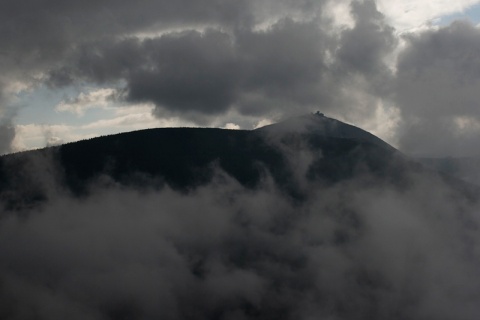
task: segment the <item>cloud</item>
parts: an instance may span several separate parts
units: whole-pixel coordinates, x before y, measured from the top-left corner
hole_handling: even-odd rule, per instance
[[[11,122],[10,124],[8,120],[2,120],[4,121],[0,121],[0,155],[3,154],[7,153],[11,151],[11,144],[15,136],[15,128]]]
[[[51,182],[62,180],[48,178],[48,158],[32,160],[38,165],[29,174],[50,187],[47,201],[20,214],[3,210],[0,228],[0,295],[5,302],[0,309],[0,318],[54,318],[75,317],[81,319],[142,318],[254,319],[322,317],[336,319],[366,318],[373,319],[414,319],[435,318],[476,319],[478,315],[479,266],[478,203],[470,202],[435,175],[409,175],[405,177],[406,189],[393,184],[371,184],[359,179],[348,180],[330,187],[320,186],[299,171],[296,178],[304,181],[306,196],[303,201],[295,202],[268,179],[255,190],[246,189],[220,171],[211,183],[185,193],[164,189],[145,188],[141,191],[110,184],[93,185],[90,195],[79,199],[68,195],[62,187],[51,187]],[[286,152],[294,166],[298,164],[295,153]]]
[[[104,107],[108,105],[109,100],[113,99],[116,93],[114,89],[96,89],[98,90],[93,90],[87,93],[80,93],[77,98],[72,99],[68,99],[61,102],[55,107],[55,110],[61,112],[71,112],[79,116],[83,116],[87,110],[93,108]]]
[[[128,100],[136,102],[152,102],[176,113],[193,111],[206,114],[216,114],[227,110],[235,94],[236,80],[239,72],[234,60],[234,54],[228,35],[221,32],[208,31],[203,34],[196,32],[190,32],[177,35],[161,37],[158,41],[148,40],[142,45],[148,58],[145,68],[132,70],[128,78]]]
[[[235,27],[249,28],[259,20],[267,19],[271,15],[287,12],[291,8],[299,12],[311,11],[319,5],[306,1],[297,2],[289,1],[235,1],[229,0],[220,2],[212,0],[203,0],[199,1],[185,0],[173,2],[164,0],[160,1],[144,0],[134,3],[123,1],[102,0],[79,3],[68,1],[60,3],[52,0],[36,1],[27,0],[21,7],[13,1],[7,0],[2,3],[0,18],[3,27],[0,33],[0,40],[3,44],[1,53],[3,57],[1,68],[15,72],[28,69],[31,73],[51,68],[62,64],[64,58],[72,53],[80,44],[130,36],[143,32],[169,30],[188,27],[192,28],[208,25],[230,29]],[[25,11],[25,6],[31,10]]]
[[[245,116],[271,116],[282,114],[302,113],[317,106],[337,114],[347,114],[347,110],[360,110],[364,117],[375,111],[366,102],[352,108],[355,92],[364,97],[371,95],[383,95],[391,76],[385,57],[397,46],[393,28],[384,23],[384,17],[377,11],[373,2],[353,2],[351,11],[355,22],[354,27],[339,33],[331,33],[328,28],[328,21],[304,16],[302,20],[288,16],[279,18],[263,28],[239,28],[228,30],[212,27],[200,31],[194,30],[172,31],[150,38],[131,37],[124,39],[87,43],[73,54],[67,66],[52,70],[49,78],[52,85],[68,84],[72,81],[94,81],[102,86],[121,79],[125,82],[123,98],[129,103],[148,102],[156,105],[155,113],[158,117],[179,116],[205,124],[211,123],[215,118],[233,110]]]
[[[8,106],[9,100],[7,96],[5,83],[2,80],[0,75],[0,155],[8,153],[12,151],[11,144],[14,139],[15,135],[15,128],[13,123],[13,119],[18,111]],[[9,87],[13,87],[16,85],[12,85]]]
[[[479,98],[478,90],[480,69],[479,51],[480,31],[468,22],[456,22],[447,27],[407,37],[407,48],[400,54],[398,62],[395,95],[395,101],[400,109],[403,120],[400,135],[400,147],[407,152],[440,155],[444,154],[457,155],[463,155],[475,153],[478,145],[479,130],[477,124],[480,119],[478,104]]]
[[[208,0],[196,1],[184,0],[175,2],[143,0],[136,4],[106,0],[68,5],[45,0],[43,8],[36,2],[31,4],[29,13],[11,1],[2,2],[0,41],[4,44],[0,53],[0,86],[3,111],[14,106],[12,97],[46,86],[53,91],[82,86],[90,89],[73,100],[54,104],[58,110],[68,110],[79,115],[96,104],[118,107],[154,104],[153,115],[159,119],[179,118],[184,122],[204,126],[234,123],[249,129],[261,119],[274,120],[319,109],[331,116],[371,129],[410,153],[460,155],[475,147],[477,139],[475,105],[476,68],[475,55],[478,29],[466,23],[458,22],[444,28],[422,28],[408,35],[403,28],[396,29],[399,12],[412,24],[446,12],[465,9],[475,1],[462,1],[453,5],[443,1],[409,3],[392,5],[384,1],[377,3],[371,0],[334,2],[328,1],[221,1]],[[105,90],[115,90],[115,100],[96,95]],[[432,122],[423,121],[421,111],[434,115]],[[384,119],[378,114],[391,115],[374,125],[371,119]],[[459,112],[444,110],[454,104]],[[460,124],[470,117],[468,129]],[[3,121],[14,124],[13,115]],[[404,10],[412,10],[415,14],[403,14]],[[11,139],[5,139],[5,146],[11,143]],[[436,49],[436,40],[443,44]]]
[[[428,29],[429,24],[433,23],[437,19],[443,16],[468,10],[469,7],[479,3],[479,0],[464,0],[453,2],[446,0],[422,1],[408,0],[402,1],[382,0],[378,0],[377,3],[379,10],[385,14],[390,24],[394,24],[399,32],[411,32],[420,29]]]
[[[224,113],[234,106],[244,114],[260,114],[268,112],[268,102],[282,97],[285,101],[286,107],[296,104],[314,103],[320,96],[317,92],[321,76],[319,68],[322,64],[322,33],[315,23],[296,22],[287,19],[276,23],[266,30],[254,31],[248,29],[239,31],[234,35],[215,29],[208,29],[203,32],[195,31],[185,31],[178,33],[168,33],[156,38],[142,40],[130,39],[113,42],[99,43],[94,51],[81,49],[71,65],[77,66],[75,70],[54,71],[51,75],[52,83],[59,83],[55,79],[59,73],[73,72],[73,78],[78,77],[101,83],[115,80],[122,76],[126,82],[125,97],[128,102],[150,102],[156,104],[158,115],[168,113],[176,115],[191,113],[201,115],[216,115]],[[255,107],[255,101],[250,101],[253,96],[260,96],[264,101],[260,106]],[[72,79],[71,75],[61,77]]]
[[[238,130],[240,129],[240,126],[234,123],[228,123],[225,125],[225,129]]]
[[[347,72],[358,72],[367,75],[373,75],[380,76],[387,71],[384,59],[389,54],[397,47],[397,40],[394,34],[394,29],[385,23],[383,14],[378,11],[374,2],[370,1],[366,1],[362,3],[353,1],[351,11],[356,22],[353,28],[345,30],[342,35],[339,49],[337,52],[337,58],[340,62]]]
[[[117,107],[108,106],[107,110],[113,115],[110,118],[97,120],[93,122],[70,124],[72,125],[62,124],[58,125],[54,124],[37,124],[15,125],[15,136],[11,144],[11,151],[23,151],[36,148],[88,139],[99,136],[143,129],[165,127],[193,127],[197,126],[195,123],[186,121],[180,118],[171,117],[167,118],[159,119],[152,115],[153,106],[144,104],[142,105],[138,104],[129,106]]]

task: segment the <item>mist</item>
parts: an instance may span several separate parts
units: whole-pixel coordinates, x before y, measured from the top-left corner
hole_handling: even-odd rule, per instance
[[[45,202],[18,210],[2,209],[0,224],[0,319],[313,319],[478,319],[480,287],[480,247],[478,202],[464,196],[437,175],[409,174],[402,186],[390,182],[372,183],[374,178],[365,173],[329,186],[306,178],[311,161],[322,154],[310,154],[308,148],[300,145],[301,153],[286,149],[282,151],[290,157],[297,187],[304,196],[300,199],[289,196],[266,172],[261,183],[253,189],[244,187],[219,169],[210,183],[185,191],[174,190],[168,186],[136,188],[118,184],[104,176],[91,184],[87,195],[75,196],[63,186],[49,159],[33,159],[38,166],[25,174],[35,177],[46,192]]]

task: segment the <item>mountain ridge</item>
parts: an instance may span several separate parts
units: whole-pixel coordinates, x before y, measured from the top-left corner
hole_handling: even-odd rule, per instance
[[[94,138],[43,149],[0,157],[0,199],[8,203],[7,207],[15,208],[26,203],[42,202],[47,196],[43,190],[49,185],[36,178],[29,178],[28,173],[32,166],[41,171],[52,171],[57,182],[76,196],[88,194],[92,186],[100,180],[135,188],[151,187],[160,188],[167,185],[173,189],[185,192],[210,183],[218,171],[230,176],[243,186],[252,189],[259,187],[266,179],[271,179],[287,196],[300,200],[307,191],[302,186],[306,180],[319,187],[334,184],[363,176],[378,183],[389,183],[399,186],[408,184],[408,174],[425,173],[429,170],[407,158],[397,150],[380,139],[361,129],[317,114],[308,114],[254,130],[233,130],[213,128],[167,128],[147,129]],[[445,176],[454,184],[463,185]]]

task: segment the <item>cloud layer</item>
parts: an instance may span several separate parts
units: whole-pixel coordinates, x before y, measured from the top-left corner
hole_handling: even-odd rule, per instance
[[[408,48],[399,56],[396,95],[396,101],[402,112],[405,123],[401,137],[401,145],[407,150],[421,153],[425,145],[431,143],[429,151],[433,152],[437,155],[444,153],[458,155],[467,150],[475,150],[478,146],[479,128],[479,94],[478,90],[480,71],[480,61],[478,57],[480,33],[477,28],[466,22],[456,22],[448,27],[435,31],[426,32],[420,35],[407,38]]]
[[[99,90],[115,90],[115,98],[110,103],[128,104],[149,103],[155,105],[154,115],[160,118],[178,117],[202,125],[210,125],[222,118],[227,122],[252,126],[259,121],[320,109],[336,117],[361,125],[371,125],[371,119],[381,114],[373,129],[379,133],[386,122],[396,124],[385,137],[408,153],[459,155],[473,153],[479,133],[476,81],[479,30],[468,22],[457,22],[442,28],[429,28],[400,36],[371,0],[347,2],[349,13],[344,22],[335,20],[332,3],[325,1],[195,1],[142,1],[134,4],[107,0],[77,4],[63,4],[46,0],[32,2],[28,11],[11,0],[1,4],[2,31],[0,35],[2,46],[0,67],[3,98],[0,102],[2,110],[7,110],[19,88],[47,86],[52,90],[62,90],[67,87],[87,85]],[[3,129],[11,131],[12,113],[2,112]],[[11,134],[2,136],[3,151],[7,151]]]
[[[383,17],[372,2],[358,3],[354,2],[351,9],[356,24],[354,28],[335,34],[329,28],[330,24],[317,17],[297,19],[291,16],[281,17],[268,26],[258,29],[253,26],[228,28],[208,27],[202,31],[174,31],[152,38],[142,39],[133,37],[125,39],[86,43],[74,53],[68,65],[51,71],[49,79],[51,85],[59,86],[82,80],[104,85],[122,79],[125,83],[123,98],[130,102],[151,102],[157,106],[156,112],[158,116],[172,114],[187,117],[193,115],[198,118],[221,115],[232,109],[246,116],[268,116],[302,112],[317,107],[340,114],[352,113],[364,116],[372,113],[367,104],[385,91],[385,84],[391,76],[383,57],[394,49],[396,42],[393,29],[383,23]],[[371,98],[353,108],[349,107],[355,100],[356,93]]]
[[[145,188],[140,191],[105,182],[93,185],[89,196],[78,198],[68,195],[48,157],[31,159],[29,174],[42,186],[49,200],[18,212],[3,209],[0,227],[0,319],[46,319],[57,318],[90,319],[300,319],[309,318],[356,319],[477,319],[480,312],[478,304],[480,255],[478,204],[467,199],[435,175],[412,174],[404,179],[410,188],[400,188],[393,183],[373,184],[365,175],[326,188],[305,177],[314,156],[305,146],[292,150],[285,146],[284,151],[296,173],[295,178],[306,198],[294,202],[268,178],[255,190],[245,188],[220,171],[212,182],[187,193],[180,193],[167,187],[161,189]]]

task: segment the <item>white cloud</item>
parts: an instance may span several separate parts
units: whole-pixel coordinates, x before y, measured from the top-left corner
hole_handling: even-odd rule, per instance
[[[404,32],[413,31],[426,28],[437,19],[447,15],[464,11],[473,5],[480,3],[480,0],[460,0],[456,1],[446,0],[405,0],[401,1],[395,0],[377,0],[377,5],[380,11],[386,16],[388,21],[400,32]]]
[[[115,108],[112,105],[113,114],[111,118],[102,119],[86,124],[58,124],[54,125],[46,124],[36,124],[16,125],[16,135],[13,144],[13,151],[21,151],[30,149],[39,148],[49,145],[69,142],[87,139],[99,136],[143,129],[166,127],[191,127],[196,126],[192,123],[178,118],[167,118],[159,119],[152,115],[153,105],[142,104]]]
[[[321,14],[332,22],[334,26],[340,27],[341,30],[344,27],[352,28],[354,26],[355,22],[350,12],[351,8],[350,7],[350,1],[346,0],[333,0],[335,1],[330,1],[326,4],[325,11]]]
[[[234,123],[228,123],[223,127],[226,129],[234,130],[238,130],[241,129],[240,126]]]
[[[106,108],[110,103],[111,98],[116,92],[116,90],[111,88],[102,88],[100,89],[92,90],[86,93],[80,93],[76,98],[72,99],[68,99],[61,102],[54,109],[59,112],[70,112],[79,116],[83,116],[88,109],[97,108]]]
[[[254,127],[254,129],[260,128],[274,123],[274,121],[270,119],[263,119],[259,121]]]
[[[154,106],[150,104],[142,104],[138,105],[134,105],[114,108],[115,116],[109,119],[101,119],[92,123],[81,126],[82,129],[113,133],[151,128],[166,127],[177,127],[181,126],[186,127],[190,127],[197,126],[192,122],[186,121],[176,117],[168,118],[158,118],[154,116],[152,112],[154,108]]]
[[[96,134],[79,132],[72,126],[62,124],[58,125],[30,124],[24,125],[16,125],[15,127],[16,133],[15,138],[12,144],[13,151],[22,151],[35,148],[40,148],[48,145],[55,144],[55,142],[67,142],[91,138],[97,135]]]
[[[401,120],[400,110],[396,107],[388,106],[388,107],[384,105],[382,100],[378,99],[376,107],[374,117],[365,119],[361,124],[360,127],[384,140],[395,147],[398,147],[398,143],[396,133],[399,123]]]

